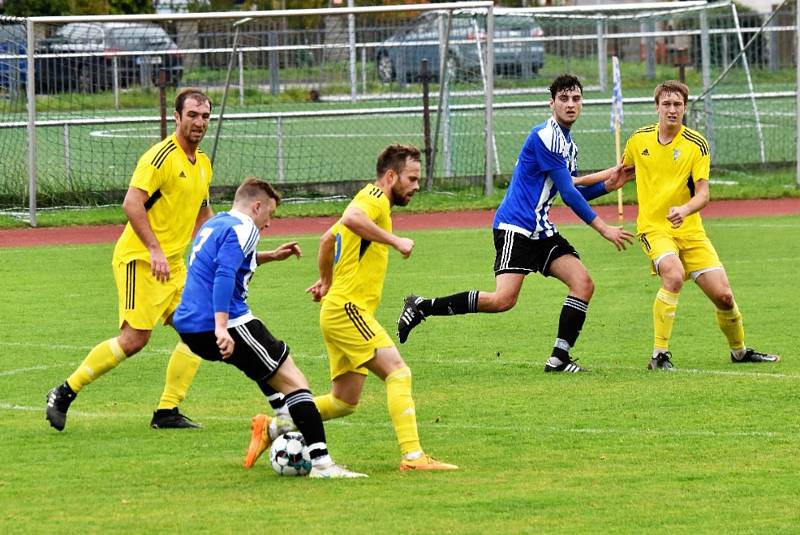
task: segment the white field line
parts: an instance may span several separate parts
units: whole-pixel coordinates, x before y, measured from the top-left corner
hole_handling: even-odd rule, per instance
[[[751,437],[784,438],[797,437],[800,433],[794,432],[750,431],[679,430],[600,428],[577,428],[550,426],[539,427],[522,425],[491,425],[450,423],[438,422],[431,425],[437,428],[446,428],[468,430],[511,432],[530,434],[534,433],[600,435],[641,436],[702,437],[710,437],[747,438]],[[101,419],[145,419],[146,415],[142,413],[129,413],[85,411],[72,409],[69,414],[73,416]],[[351,421],[353,420],[336,419],[324,422],[326,426],[373,428],[377,426],[388,428],[392,426],[389,422],[380,423]],[[40,412],[44,414],[44,405],[35,407],[14,404],[0,401],[0,411]],[[246,422],[250,420],[250,415],[238,417],[205,415],[202,419],[206,421],[225,422]],[[426,422],[420,420],[419,424],[422,428],[429,426]]]
[[[414,362],[447,365],[461,364],[475,366],[487,365],[504,366],[524,366],[536,367],[543,364],[544,360],[529,359],[473,358],[438,356],[414,356],[412,366]],[[800,380],[800,374],[792,374],[737,371],[713,370],[690,368],[678,368],[671,373],[717,376],[750,377],[760,379]],[[68,362],[49,365],[45,364],[11,369],[0,371],[0,377],[4,377],[56,368],[71,367],[77,366],[79,362]],[[53,345],[35,342],[0,342],[0,346],[27,347],[37,347],[45,349],[66,349],[84,351],[88,351],[91,347],[76,345]],[[590,367],[597,370],[610,370],[639,371],[650,374],[643,367],[608,365],[599,365]],[[292,357],[298,361],[310,360],[319,361],[327,361],[327,355],[318,354],[312,355],[301,353],[293,353]],[[168,355],[172,350],[158,349],[150,350],[144,349],[153,353]],[[747,364],[742,366],[751,367]]]

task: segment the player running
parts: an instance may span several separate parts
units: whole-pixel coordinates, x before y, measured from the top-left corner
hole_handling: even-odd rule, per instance
[[[586,371],[570,356],[584,323],[589,303],[594,291],[594,283],[576,251],[549,219],[549,210],[559,192],[566,204],[586,223],[622,251],[634,236],[625,229],[607,225],[592,209],[586,201],[619,188],[625,182],[620,178],[631,170],[619,165],[577,180],[577,147],[569,132],[582,111],[582,86],[577,77],[562,74],[550,85],[552,117],[533,128],[520,152],[509,188],[495,215],[493,229],[496,254],[494,267],[496,286],[495,292],[471,290],[443,297],[428,299],[412,295],[407,296],[397,324],[399,341],[403,344],[412,330],[427,317],[484,312],[491,313],[507,311],[515,305],[526,275],[537,272],[546,277],[553,276],[567,286],[568,293],[561,310],[557,334],[550,358],[546,361],[544,372],[573,372]],[[593,185],[584,188],[585,181],[595,181]]]

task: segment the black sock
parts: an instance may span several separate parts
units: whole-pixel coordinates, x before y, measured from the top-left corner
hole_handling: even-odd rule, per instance
[[[575,344],[585,321],[588,302],[582,300],[573,296],[567,296],[561,310],[559,322],[557,338],[553,349],[552,356],[556,357],[563,361],[569,360],[569,351]]]
[[[297,428],[303,436],[306,442],[311,460],[328,455],[325,432],[322,420],[309,390],[301,389],[290,393],[285,396],[285,401],[293,421]]]
[[[267,398],[273,410],[277,411],[285,407],[285,399],[283,394],[277,391],[268,384],[266,380],[261,381],[257,381],[258,386]]]
[[[478,294],[478,290],[472,290],[459,293],[448,296],[429,299],[424,299],[417,304],[420,311],[426,316],[458,315],[477,312]]]

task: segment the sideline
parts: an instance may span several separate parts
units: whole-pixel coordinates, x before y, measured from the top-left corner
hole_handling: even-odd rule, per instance
[[[123,225],[51,227],[0,230],[0,248],[62,245],[67,244],[93,244],[114,242],[122,232]],[[422,213],[405,213],[401,210],[392,215],[395,230],[401,231],[458,228],[490,228],[495,210],[476,210]],[[800,215],[800,198],[782,198],[776,199],[719,200],[710,202],[701,212],[704,219],[727,217],[760,217],[784,215]],[[294,217],[273,219],[270,228],[262,234],[272,237],[293,236],[312,234],[320,235],[336,221],[336,216],[322,217]],[[551,218],[556,224],[577,224],[581,221],[567,206],[554,206],[550,212]],[[612,205],[592,206],[601,218],[611,225],[617,222],[616,206]],[[633,225],[637,212],[636,205],[626,205],[624,211],[626,225]]]

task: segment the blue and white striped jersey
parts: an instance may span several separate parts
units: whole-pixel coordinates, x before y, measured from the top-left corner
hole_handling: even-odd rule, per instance
[[[181,302],[173,316],[173,324],[179,333],[192,333],[213,331],[215,327],[214,312],[229,312],[228,328],[243,324],[254,318],[246,302],[249,281],[257,268],[256,249],[260,236],[259,231],[250,217],[232,208],[231,212],[221,212],[206,222],[197,233],[193,244],[185,287],[182,294]]]
[[[577,161],[578,149],[571,137],[568,129],[561,127],[553,117],[534,127],[529,135],[520,152],[508,190],[495,215],[493,228],[511,230],[525,234],[534,239],[541,239],[558,233],[556,227],[549,219],[549,211],[556,194],[560,193],[566,204],[586,223],[590,223],[596,216],[584,197],[584,192],[576,189],[572,182],[572,177],[577,176]]]

